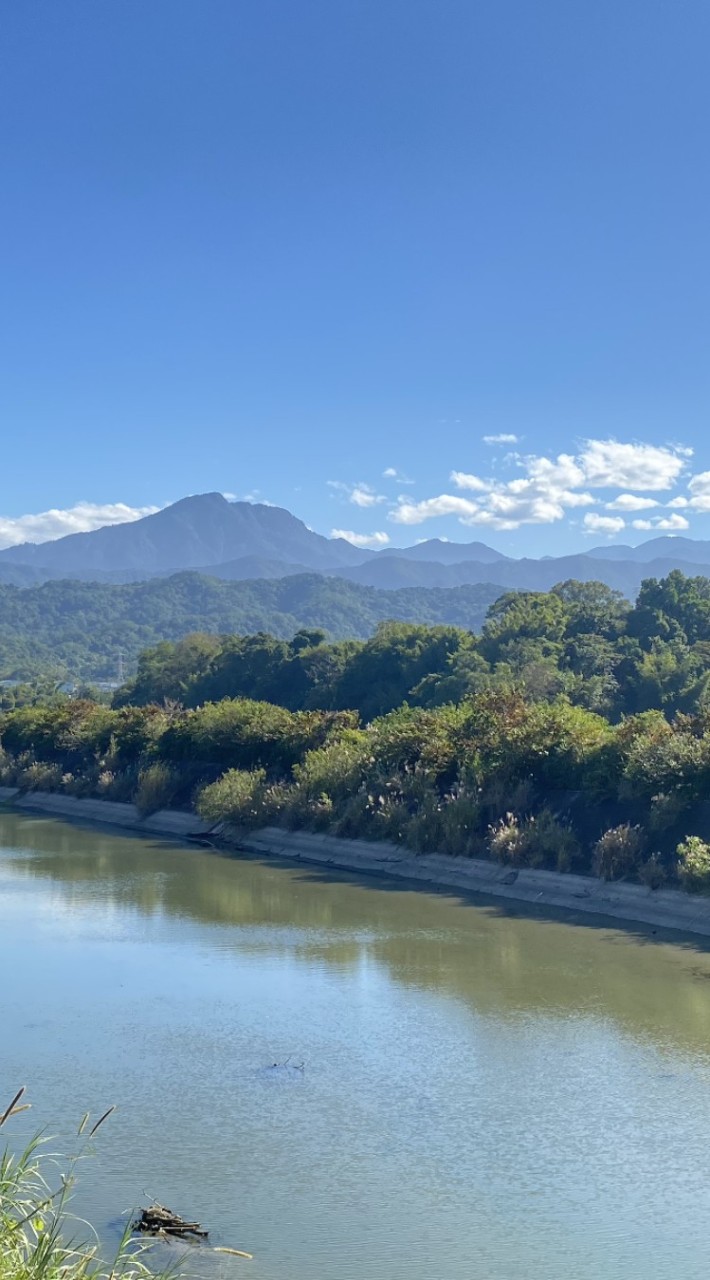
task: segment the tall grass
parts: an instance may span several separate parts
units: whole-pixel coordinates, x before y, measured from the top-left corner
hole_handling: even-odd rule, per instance
[[[89,1153],[91,1140],[108,1113],[90,1128],[88,1115],[79,1128],[77,1153],[65,1159],[50,1154],[42,1136],[35,1136],[18,1155],[8,1146],[0,1151],[0,1280],[146,1280],[157,1275],[142,1261],[149,1245],[136,1243],[131,1237],[130,1220],[111,1263],[107,1264],[99,1257],[97,1237],[91,1238],[91,1229],[73,1217],[70,1211],[70,1200],[81,1160]],[[5,1111],[0,1111],[0,1128],[27,1105],[21,1101],[24,1090],[20,1090]]]

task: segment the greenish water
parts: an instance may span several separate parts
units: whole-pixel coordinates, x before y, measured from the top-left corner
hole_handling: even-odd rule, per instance
[[[208,1275],[281,1280],[706,1280],[710,1232],[710,959],[700,943],[664,942],[643,931],[512,915],[493,906],[297,867],[243,859],[2,813],[0,836],[0,1101],[28,1082],[35,1108],[14,1123],[15,1136],[44,1124],[69,1131],[86,1108],[119,1107],[103,1131],[76,1207],[110,1240],[120,1213],[152,1196],[211,1227],[215,1241],[251,1251],[254,1263],[192,1249],[188,1267]],[[271,1069],[288,1058],[304,1071]]]

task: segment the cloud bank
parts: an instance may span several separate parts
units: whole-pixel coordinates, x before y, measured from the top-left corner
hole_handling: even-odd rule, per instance
[[[388,516],[394,524],[415,525],[443,516],[456,517],[462,525],[487,527],[494,530],[515,530],[525,524],[553,524],[581,509],[600,505],[617,516],[588,512],[581,523],[584,530],[612,535],[626,527],[625,515],[666,506],[710,512],[710,471],[693,476],[688,483],[689,498],[678,494],[667,502],[655,496],[675,488],[686,476],[692,451],[680,445],[661,446],[608,439],[583,441],[576,453],[563,453],[556,456],[509,454],[509,459],[519,472],[511,479],[488,478],[454,469],[449,478],[455,490],[416,501],[401,495]],[[674,515],[631,523],[634,528],[677,530],[689,527],[685,517]]]
[[[337,529],[333,528],[330,534],[331,538],[339,538],[344,539],[351,543],[358,548],[379,549],[389,544],[390,539],[388,533],[381,531],[377,531],[370,534],[360,534],[351,530]]]
[[[156,506],[131,507],[123,503],[98,504],[83,501],[68,509],[52,509],[36,514],[28,514],[17,517],[0,516],[0,549],[28,542],[40,543],[55,540],[69,534],[92,531],[105,526],[131,522],[157,512],[160,508]]]
[[[385,495],[379,494],[370,486],[362,482],[355,484],[349,484],[339,481],[328,480],[326,485],[341,495],[349,502],[361,508],[369,508],[384,502],[387,500]]]

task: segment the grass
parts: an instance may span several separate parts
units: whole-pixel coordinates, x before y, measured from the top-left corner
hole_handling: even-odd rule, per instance
[[[78,1130],[78,1152],[71,1157],[61,1158],[50,1154],[41,1135],[35,1136],[20,1154],[14,1154],[9,1146],[0,1151],[0,1280],[148,1280],[167,1280],[167,1272],[157,1273],[146,1266],[143,1259],[150,1245],[137,1243],[132,1237],[129,1221],[112,1262],[108,1265],[100,1258],[98,1237],[71,1215],[69,1205],[81,1160],[90,1153],[91,1141],[111,1112],[111,1108],[93,1126],[85,1115]],[[27,1109],[22,1088],[0,1116],[0,1129],[19,1112]]]

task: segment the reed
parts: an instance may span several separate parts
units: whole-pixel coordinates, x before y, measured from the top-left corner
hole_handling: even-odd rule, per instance
[[[131,1219],[127,1220],[125,1231],[112,1260],[107,1262],[100,1257],[98,1239],[92,1229],[71,1214],[70,1202],[82,1161],[90,1152],[90,1141],[114,1109],[110,1108],[93,1126],[88,1116],[84,1117],[78,1131],[78,1151],[63,1159],[49,1152],[46,1138],[36,1134],[20,1153],[15,1153],[9,1144],[0,1151],[0,1280],[149,1280],[167,1280],[168,1273],[147,1267],[146,1259],[150,1244],[135,1241],[131,1235]],[[0,1115],[0,1128],[27,1107],[22,1087]],[[175,1280],[175,1271],[170,1271],[171,1280]]]

